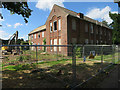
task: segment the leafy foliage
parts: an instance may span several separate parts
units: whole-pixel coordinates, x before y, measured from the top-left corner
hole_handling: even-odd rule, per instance
[[[27,2],[2,2],[3,9],[4,8],[5,8],[10,11],[11,14],[15,14],[15,13],[19,15],[23,15],[22,16],[24,19],[26,24],[28,22],[27,18],[29,18],[29,16],[30,16],[32,11],[28,6]]]
[[[77,47],[76,52],[76,57],[81,58],[82,56],[81,48],[82,49],[81,47]]]
[[[116,14],[112,14],[110,11],[109,14],[110,18],[114,21],[109,25],[113,28],[113,35],[112,39],[114,44],[120,44],[120,15],[115,13]]]

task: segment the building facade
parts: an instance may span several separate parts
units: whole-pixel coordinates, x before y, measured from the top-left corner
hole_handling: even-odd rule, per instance
[[[39,27],[35,29],[28,34],[29,36],[29,43],[30,43],[34,45],[43,45],[43,39],[46,39],[46,45],[60,45],[77,44],[112,44],[112,29],[111,29],[102,23],[85,16],[81,13],[77,13],[73,11],[66,9],[57,5],[54,5],[49,16],[46,21],[45,25]],[[69,48],[65,47],[49,47],[45,50],[47,50],[47,52],[51,52],[59,51],[59,53],[63,54],[68,55]]]

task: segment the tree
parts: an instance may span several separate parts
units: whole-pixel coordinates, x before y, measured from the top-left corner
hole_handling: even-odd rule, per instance
[[[29,18],[29,16],[30,16],[32,11],[28,6],[27,2],[2,2],[2,7],[10,11],[11,14],[15,14],[22,15],[23,19],[24,18],[26,24],[28,22],[27,18]]]
[[[112,40],[115,45],[116,44],[120,44],[120,15],[115,13],[116,14],[112,14],[110,11],[109,14],[110,18],[114,21],[109,25],[113,28],[113,33],[112,37],[113,35]]]
[[[107,26],[109,27],[109,25],[107,21],[103,20],[102,23]]]

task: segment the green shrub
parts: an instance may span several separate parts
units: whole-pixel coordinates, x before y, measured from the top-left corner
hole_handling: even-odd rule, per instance
[[[16,58],[16,61],[23,61],[24,60],[23,56],[20,56]]]
[[[24,60],[30,60],[31,58],[31,56],[29,55],[25,56],[24,55]]]
[[[82,49],[81,47],[77,47],[76,50],[76,57],[81,58],[82,56],[81,48]]]
[[[9,59],[7,56],[3,58],[6,60],[7,62]]]

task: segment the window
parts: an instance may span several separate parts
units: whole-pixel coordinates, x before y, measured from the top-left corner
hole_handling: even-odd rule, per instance
[[[31,39],[33,39],[33,33],[31,36]]]
[[[76,23],[75,19],[72,19],[72,29],[75,30],[76,30]]]
[[[58,22],[58,29],[61,30],[61,19],[59,19]]]
[[[91,24],[91,33],[93,33],[93,24]]]
[[[100,28],[100,33],[102,36],[102,28]]]
[[[85,39],[85,44],[88,44],[88,39]]]
[[[109,31],[108,35],[109,34],[109,41],[111,37],[110,36],[111,36]]]
[[[36,39],[36,34],[34,34],[34,39]]]
[[[91,40],[91,44],[93,44],[93,40]]]
[[[72,38],[72,44],[76,44],[77,43],[77,39],[76,38]]]
[[[53,30],[56,31],[57,31],[57,21],[54,21],[53,24]]]
[[[88,24],[86,22],[85,27],[85,32],[88,32]]]
[[[31,39],[30,35],[29,37],[28,37],[30,41]]]
[[[40,38],[40,33],[38,33],[38,38]]]
[[[38,46],[38,50],[40,50],[40,47]],[[41,44],[38,43],[39,46]]]
[[[106,42],[105,40],[105,44],[108,44]]]
[[[54,39],[54,45],[57,45],[57,39]],[[57,51],[57,47],[54,47],[54,51]]]
[[[59,45],[61,45],[61,39],[59,39]],[[61,51],[61,47],[59,47],[59,51]]]
[[[96,34],[98,34],[98,26],[96,29]]]
[[[50,24],[50,32],[52,32],[52,21]]]
[[[98,39],[97,41],[97,45],[99,43]]]
[[[44,32],[42,32],[42,37],[44,37]]]
[[[52,40],[50,40],[50,45],[52,45]],[[50,47],[50,51],[52,51],[52,47]]]

